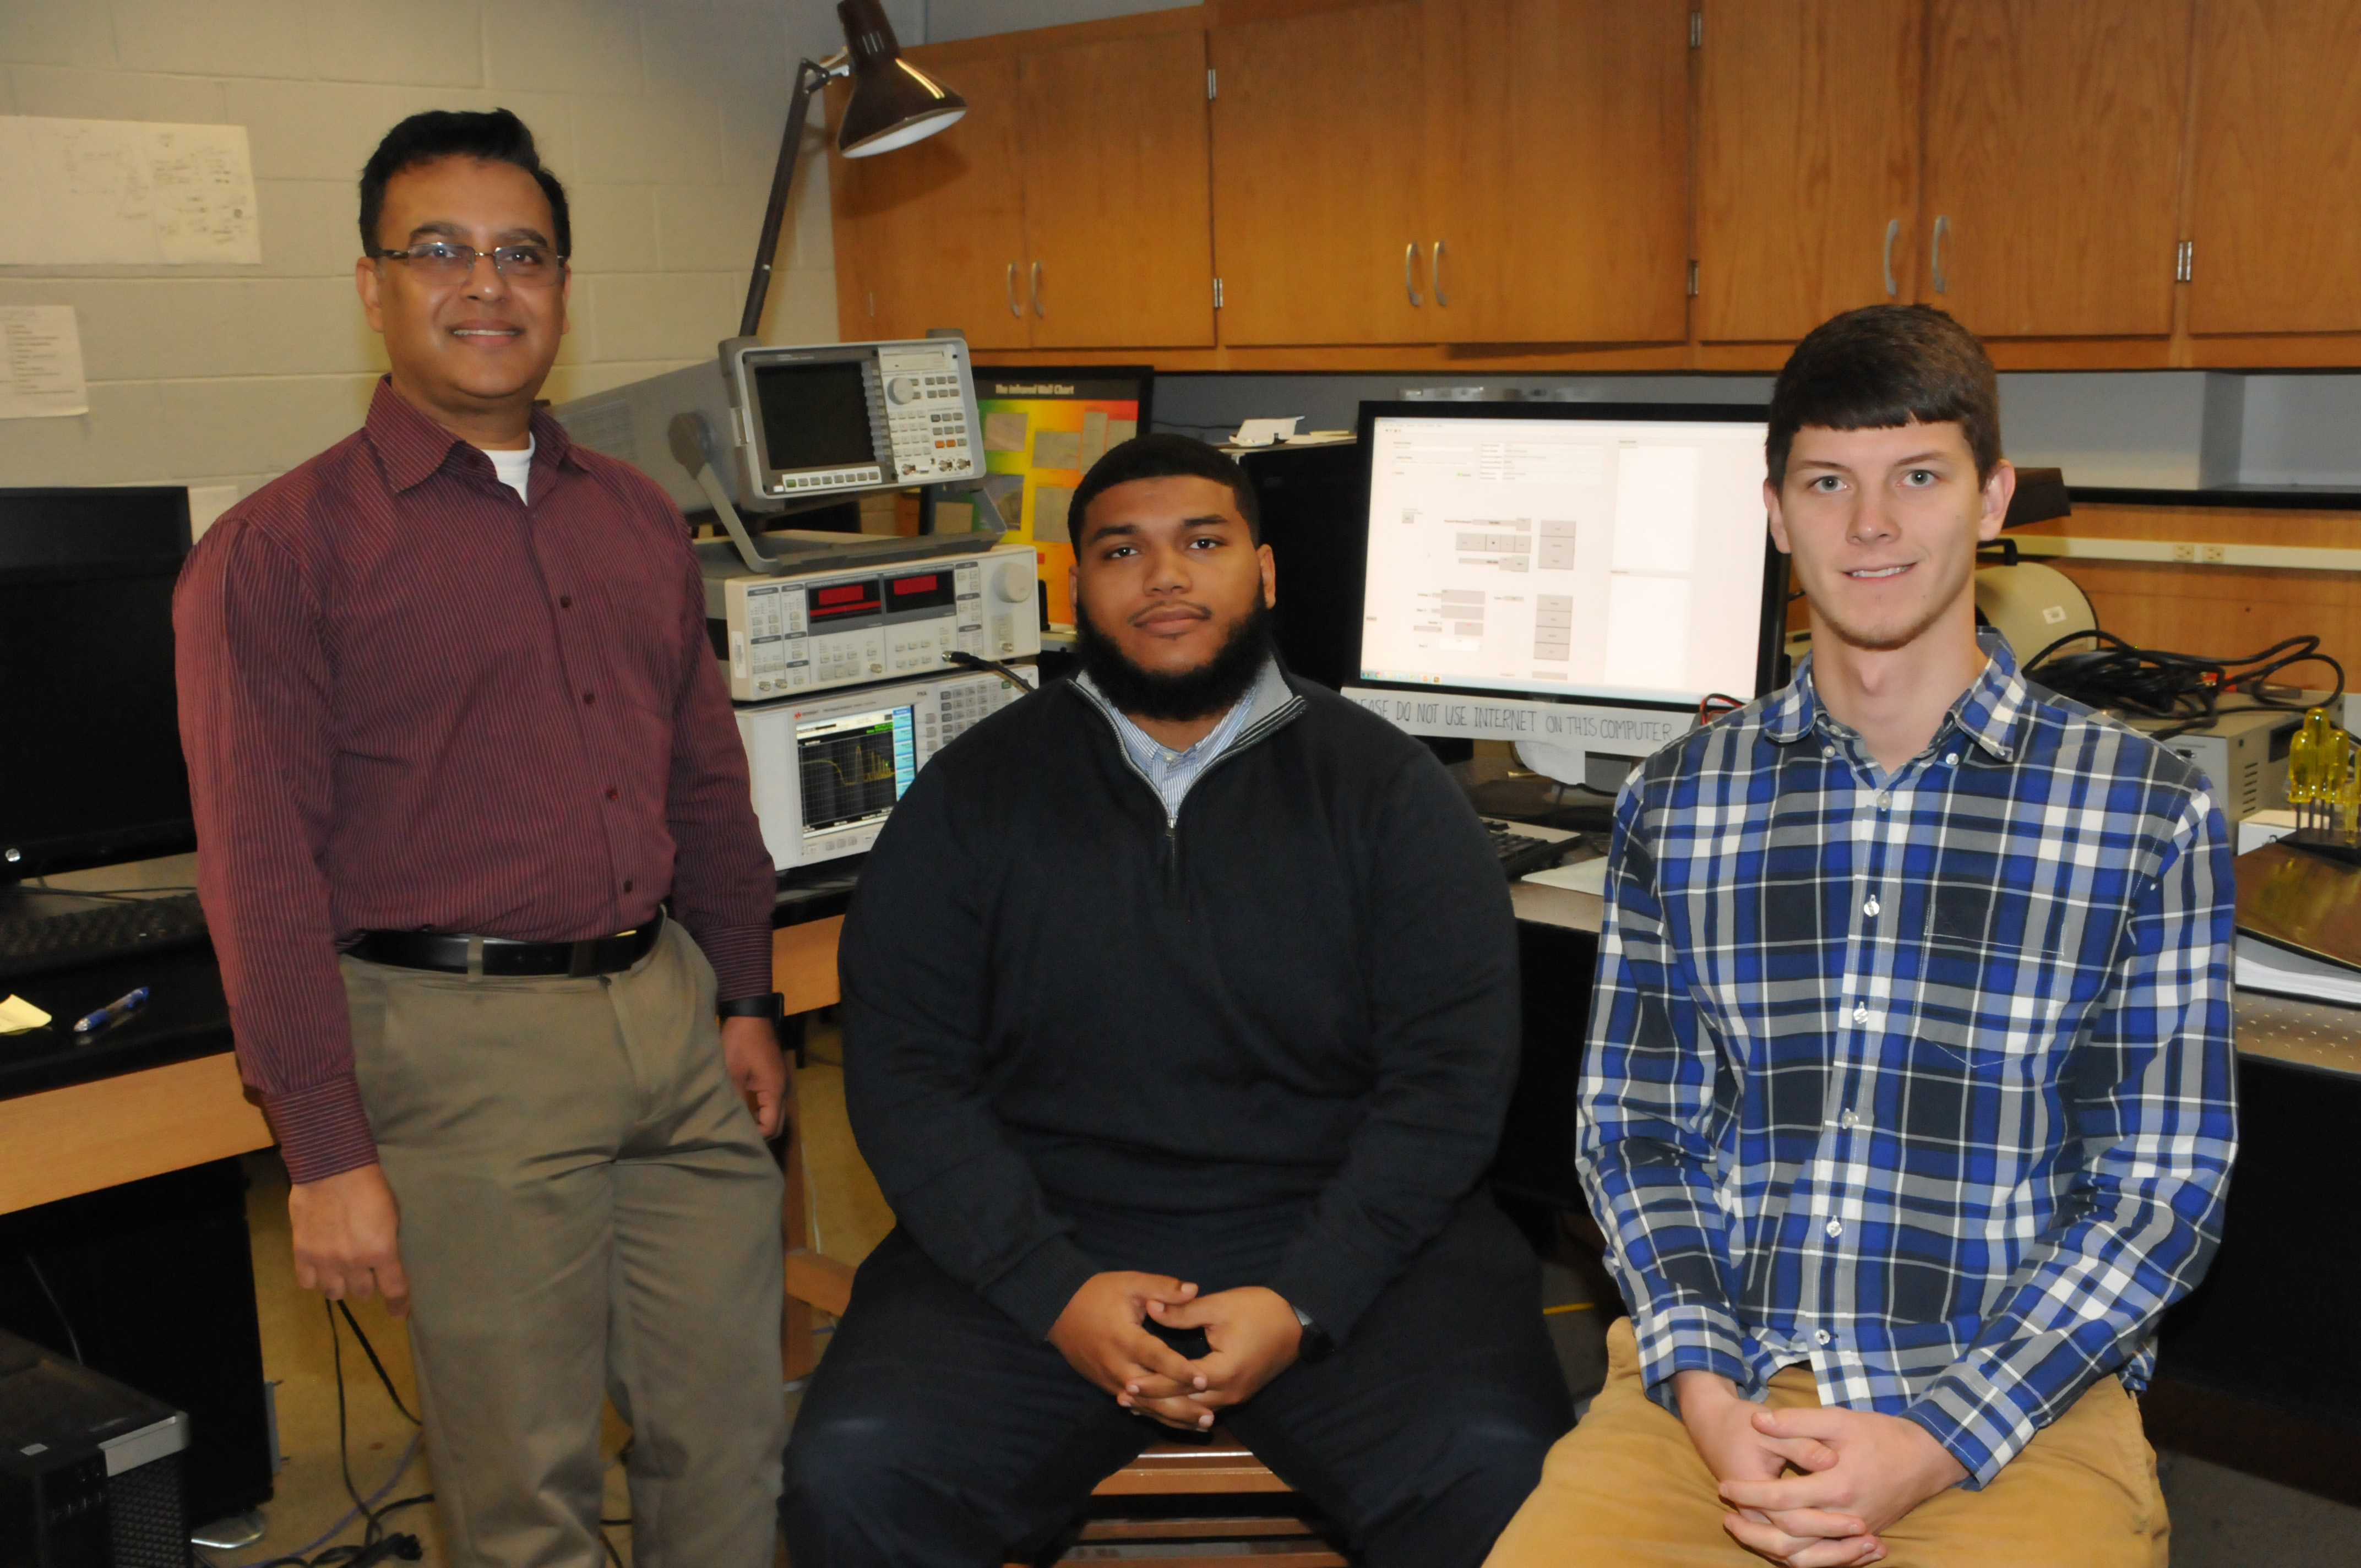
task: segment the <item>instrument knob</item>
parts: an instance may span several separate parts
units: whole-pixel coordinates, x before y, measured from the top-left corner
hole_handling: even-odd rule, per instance
[[[897,404],[906,404],[917,400],[920,391],[920,383],[915,377],[895,377],[888,382],[886,390],[889,401]]]
[[[1021,564],[1010,563],[1000,567],[994,576],[995,596],[1009,604],[1022,604],[1031,599],[1036,580],[1033,574]]]

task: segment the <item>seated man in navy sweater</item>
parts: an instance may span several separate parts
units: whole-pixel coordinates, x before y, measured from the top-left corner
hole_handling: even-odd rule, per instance
[[[1514,1078],[1519,1014],[1510,904],[1487,837],[1452,781],[1422,745],[1327,690],[1289,678],[1269,651],[1275,569],[1242,471],[1202,442],[1148,435],[1109,451],[1072,497],[1081,674],[1018,702],[949,747],[917,777],[869,857],[841,947],[848,1099],[855,1134],[901,1223],[870,1257],[795,1427],[781,1510],[795,1568],[883,1564],[983,1568],[1063,1527],[1097,1482],[1152,1441],[1223,1422],[1343,1527],[1373,1568],[1479,1564],[1572,1415],[1542,1323],[1534,1256],[1481,1188]]]

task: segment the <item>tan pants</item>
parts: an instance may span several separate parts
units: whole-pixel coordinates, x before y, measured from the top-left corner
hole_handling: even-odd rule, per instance
[[[1981,1492],[1954,1487],[1924,1503],[1885,1532],[1885,1568],[2165,1568],[2168,1559],[2168,1516],[2136,1404],[2115,1378],[2106,1376],[2045,1430]],[[1553,1447],[1538,1487],[1498,1541],[1487,1568],[1621,1568],[1625,1565],[1707,1564],[1760,1568],[1763,1561],[1740,1545],[1721,1527],[1726,1508],[1679,1420],[1649,1400],[1642,1392],[1636,1344],[1627,1318],[1610,1327],[1609,1379],[1581,1423]],[[1775,1374],[1766,1403],[1774,1409],[1819,1405],[1809,1368],[1796,1365]]]
[[[594,1568],[605,1561],[596,1527],[604,1482],[598,1443],[602,1398],[611,1398],[633,1431],[629,1475],[634,1561],[642,1568],[770,1568],[785,1432],[780,1354],[782,1178],[726,1074],[714,1013],[714,973],[690,938],[670,924],[655,948],[631,971],[600,979],[467,979],[344,960],[363,1102],[401,1213],[401,1249],[414,1293],[412,1333],[437,1499],[454,1563],[464,1568]]]

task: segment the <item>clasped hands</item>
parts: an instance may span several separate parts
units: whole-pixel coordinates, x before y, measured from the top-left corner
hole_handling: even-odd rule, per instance
[[[1246,1287],[1199,1297],[1196,1286],[1168,1276],[1115,1270],[1094,1275],[1073,1295],[1049,1332],[1049,1340],[1085,1379],[1115,1398],[1118,1404],[1180,1431],[1210,1429],[1219,1410],[1246,1401],[1297,1358],[1301,1326],[1289,1302],[1265,1287]],[[1190,1361],[1144,1325],[1149,1321],[1172,1331],[1202,1330],[1210,1351],[1202,1360]]]
[[[1844,1568],[1880,1562],[1887,1553],[1879,1534],[1923,1502],[1966,1477],[1965,1468],[1924,1429],[1903,1418],[1833,1407],[1773,1411],[1741,1397],[1729,1379],[1702,1370],[1676,1373],[1674,1385],[1684,1424],[1732,1510],[1723,1525],[1741,1545],[1788,1568]]]

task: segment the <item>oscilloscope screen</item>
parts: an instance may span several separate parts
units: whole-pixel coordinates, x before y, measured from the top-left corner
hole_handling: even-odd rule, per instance
[[[887,816],[915,773],[910,709],[903,707],[832,720],[798,729],[797,741],[804,826],[807,834],[823,833]]]

